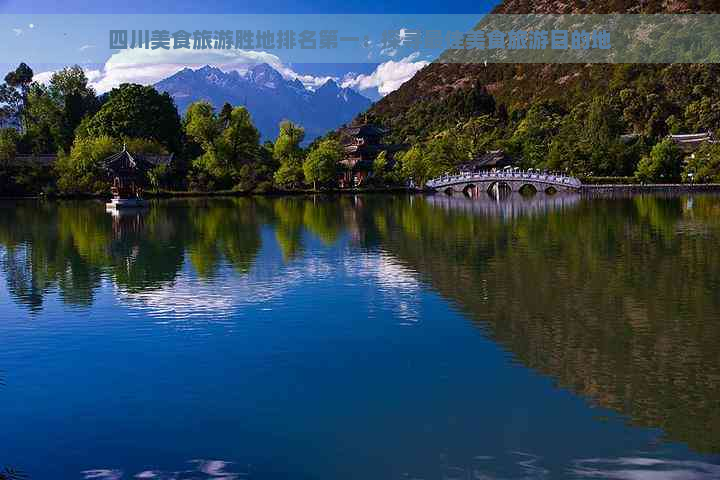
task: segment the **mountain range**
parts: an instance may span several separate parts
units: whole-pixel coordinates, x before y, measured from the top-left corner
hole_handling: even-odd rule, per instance
[[[234,106],[244,106],[248,109],[263,140],[273,140],[277,135],[279,122],[288,119],[305,127],[306,141],[310,141],[351,120],[369,107],[373,102],[350,88],[342,88],[332,79],[313,91],[307,88],[297,79],[289,80],[268,64],[259,64],[243,72],[235,71],[225,72],[216,67],[206,66],[196,70],[186,68],[156,84],[155,88],[172,96],[180,112],[184,113],[190,104],[199,100],[209,101],[218,111],[226,101]]]

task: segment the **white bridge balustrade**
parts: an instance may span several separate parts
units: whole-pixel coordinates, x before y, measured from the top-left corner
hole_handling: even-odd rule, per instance
[[[431,188],[449,193],[456,193],[472,194],[471,189],[489,191],[496,185],[507,188],[513,192],[517,192],[529,185],[537,191],[550,192],[554,190],[558,192],[576,192],[581,190],[582,184],[577,178],[564,175],[545,172],[517,171],[497,171],[495,172],[464,172],[454,175],[446,175],[429,180],[426,185]]]

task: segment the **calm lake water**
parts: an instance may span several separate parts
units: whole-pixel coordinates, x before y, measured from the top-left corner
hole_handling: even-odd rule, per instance
[[[380,196],[160,201],[144,212],[112,217],[101,203],[0,202],[0,464],[18,468],[34,479],[536,479],[589,478],[661,480],[720,478],[720,196],[597,198],[540,194],[531,198],[513,197],[497,202],[487,198]]]

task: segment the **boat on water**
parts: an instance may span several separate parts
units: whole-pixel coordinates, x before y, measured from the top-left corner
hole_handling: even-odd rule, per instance
[[[114,196],[110,202],[106,203],[106,209],[111,210],[144,208],[148,206],[148,201],[139,197],[131,197],[127,198],[117,197]]]

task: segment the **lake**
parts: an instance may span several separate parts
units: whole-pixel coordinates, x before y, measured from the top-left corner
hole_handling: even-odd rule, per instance
[[[507,199],[389,195],[161,200],[145,211],[111,215],[100,202],[0,201],[0,466],[12,466],[35,479],[544,479],[589,478],[661,480],[720,478],[720,197],[711,195],[604,198],[541,194]]]

